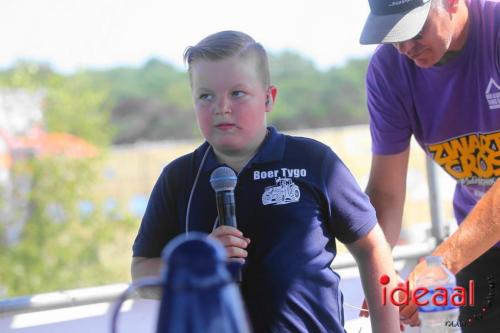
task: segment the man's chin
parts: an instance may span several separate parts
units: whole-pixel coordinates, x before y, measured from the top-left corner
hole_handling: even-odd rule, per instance
[[[438,61],[434,61],[430,59],[426,58],[417,58],[413,60],[415,64],[419,67],[424,69],[429,68],[435,65]]]
[[[411,59],[418,67],[425,69],[425,68],[429,68],[439,63],[440,59],[440,58],[434,56],[428,52],[424,53],[426,54],[420,54],[420,55],[416,57]]]

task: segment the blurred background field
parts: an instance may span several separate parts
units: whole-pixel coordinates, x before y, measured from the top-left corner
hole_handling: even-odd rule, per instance
[[[102,172],[104,176],[103,182],[95,185],[95,191],[105,198],[118,203],[137,218],[141,217],[146,206],[150,191],[164,166],[174,159],[195,149],[201,143],[200,139],[149,143],[141,143],[117,147],[111,150]],[[341,158],[350,169],[362,189],[364,189],[368,180],[371,155],[369,127],[365,125],[351,125],[353,126],[309,129],[286,131],[287,134],[310,137],[329,145]],[[425,228],[430,228],[430,220],[429,201],[425,160],[425,156],[414,140],[412,144],[407,184],[408,190],[403,219],[404,224],[400,242],[405,243],[423,241]],[[454,218],[452,208],[453,180],[439,169],[438,180],[441,188],[446,190],[441,193],[441,207],[444,219],[452,222]],[[339,247],[344,250],[343,246]]]
[[[168,63],[152,58],[139,67],[119,67],[102,70],[84,70],[64,75],[45,64],[22,61],[0,72],[0,297],[12,296],[130,281],[129,269],[132,242],[147,204],[150,192],[163,167],[175,158],[191,151],[202,142],[194,116],[186,73]],[[351,59],[341,66],[320,70],[310,60],[295,52],[285,51],[270,55],[273,81],[279,90],[276,108],[269,114],[268,123],[287,133],[314,138],[332,147],[351,170],[362,189],[366,185],[370,164],[370,138],[365,107],[364,76],[368,59]],[[408,190],[401,241],[405,243],[423,241],[430,219],[424,155],[416,145],[412,151],[408,179]],[[441,206],[446,220],[451,220],[452,179],[440,174],[443,191]]]
[[[0,300],[25,295],[30,304],[44,298],[40,293],[56,291],[67,299],[69,289],[103,286],[130,281],[131,246],[153,185],[162,168],[173,159],[188,152],[201,143],[194,116],[186,71],[182,58],[183,48],[194,44],[209,33],[230,29],[243,31],[251,35],[269,51],[272,80],[279,90],[277,102],[267,121],[286,133],[313,137],[331,146],[350,168],[362,188],[366,185],[370,163],[370,145],[364,83],[368,57],[376,46],[359,46],[358,38],[369,9],[367,0],[288,2],[256,0],[241,10],[228,0],[183,2],[169,1],[93,0],[70,2],[63,0],[43,1],[19,0],[4,3],[0,12],[0,38],[3,42],[0,54]],[[109,304],[99,304],[0,318],[0,331],[29,332],[107,332]],[[424,156],[413,142],[401,243],[422,242],[430,225]],[[145,311],[134,311],[119,331],[146,332],[153,327],[152,310],[137,306]],[[440,172],[439,181],[442,192],[440,206],[446,220],[452,220],[451,201],[453,181]],[[347,301],[359,306],[362,293],[359,283],[350,284],[355,277],[351,273],[345,282]],[[357,317],[357,309],[346,307],[346,319]],[[89,288],[94,297],[100,298],[102,291]],[[351,332],[362,332],[355,322]],[[262,22],[267,16],[272,18],[271,25]]]

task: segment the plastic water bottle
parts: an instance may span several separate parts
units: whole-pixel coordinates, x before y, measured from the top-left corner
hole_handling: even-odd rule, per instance
[[[419,306],[418,308],[421,325],[421,333],[450,333],[461,332],[457,324],[459,312],[459,308],[451,303],[451,297],[456,286],[456,281],[455,277],[443,264],[442,257],[436,256],[427,256],[425,259],[428,267],[416,277],[417,296],[423,293],[425,288],[429,291],[424,295],[418,298],[419,303],[424,303],[428,300],[428,304]],[[446,288],[447,299],[444,299],[444,290],[440,288]]]
[[[250,329],[239,290],[227,268],[226,254],[222,244],[202,233],[190,232],[189,235],[181,235],[172,240],[164,249],[162,255],[166,268],[163,272],[163,295],[158,316],[157,333],[249,333]]]

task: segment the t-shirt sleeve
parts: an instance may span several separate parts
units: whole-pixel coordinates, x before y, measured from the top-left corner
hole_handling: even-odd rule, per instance
[[[173,197],[169,188],[168,179],[169,170],[167,166],[160,175],[153,189],[137,235],[133,245],[133,257],[160,257],[163,249],[167,242],[176,235],[174,222],[175,220],[174,211]]]
[[[370,119],[370,128],[372,140],[372,152],[375,154],[387,155],[401,152],[407,148],[410,142],[412,132],[410,123],[407,112],[407,108],[411,107],[410,103],[411,99],[410,89],[405,87],[405,82],[400,78],[401,73],[397,73],[398,59],[395,58],[386,50],[379,49],[372,59],[367,71],[366,80],[367,103]],[[395,59],[391,69],[384,57]]]
[[[495,44],[496,44],[495,50],[496,52],[496,67],[499,72],[500,70],[500,25],[499,23],[498,27]],[[500,10],[497,10],[497,12],[500,12]],[[499,7],[500,9],[500,6]]]
[[[363,192],[348,169],[335,153],[330,149],[328,149],[323,165],[323,179],[325,179],[325,190],[330,212],[330,226],[333,231],[336,238],[343,243],[350,243],[363,237],[374,227],[377,222],[375,211],[369,200],[368,196]]]

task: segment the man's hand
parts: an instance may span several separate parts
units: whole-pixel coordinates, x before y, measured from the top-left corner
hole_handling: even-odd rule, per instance
[[[212,237],[220,241],[224,246],[227,252],[228,258],[232,258],[241,263],[244,264],[248,253],[246,250],[250,242],[250,239],[243,236],[243,233],[237,229],[233,227],[227,226],[219,226],[209,235]]]

